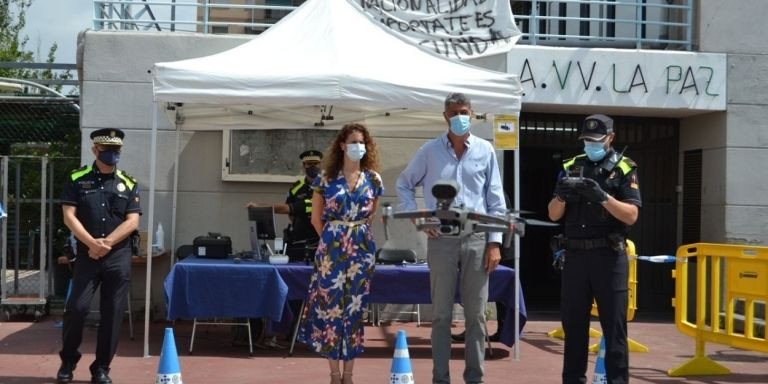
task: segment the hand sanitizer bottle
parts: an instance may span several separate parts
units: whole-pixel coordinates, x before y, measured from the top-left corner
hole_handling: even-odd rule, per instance
[[[158,223],[158,227],[156,232],[154,241],[155,243],[153,247],[157,252],[164,250],[164,232],[163,228],[162,223]]]

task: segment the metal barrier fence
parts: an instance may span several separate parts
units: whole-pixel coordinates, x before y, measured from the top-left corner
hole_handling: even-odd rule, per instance
[[[63,186],[62,180],[80,159],[62,158],[51,158],[44,156],[1,156],[0,161],[0,201],[7,212],[7,218],[0,220],[0,307],[7,320],[13,314],[26,312],[28,307],[34,308],[36,318],[45,313],[48,297],[53,293],[57,251],[53,238],[59,234],[61,219],[55,196],[59,188]]]
[[[518,27],[522,33],[520,44],[585,47],[600,47],[648,49],[693,49],[693,26],[694,0],[511,0],[511,5]],[[223,33],[256,34],[261,33],[295,8],[304,0],[261,1],[247,0],[94,0],[93,29],[180,31],[207,33]]]
[[[710,342],[753,351],[768,352],[768,340],[766,336],[766,304],[768,300],[768,247],[699,243],[680,246],[676,254],[676,267],[673,273],[676,283],[674,304],[676,326],[680,332],[695,339],[696,349],[694,357],[682,365],[667,372],[671,376],[687,376],[729,374],[730,370],[708,358],[705,352],[705,343]],[[694,313],[693,320],[689,311]]]

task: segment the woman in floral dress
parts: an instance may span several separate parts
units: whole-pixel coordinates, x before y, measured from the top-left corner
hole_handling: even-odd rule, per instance
[[[383,191],[382,179],[378,173],[378,161],[376,147],[365,125],[352,123],[344,125],[326,154],[323,173],[313,183],[312,215],[311,220],[315,230],[321,235],[314,261],[314,272],[310,283],[309,296],[302,316],[299,339],[320,354],[328,359],[332,384],[351,384],[354,360],[363,350],[364,324],[362,318],[374,268],[375,245],[371,228],[379,197]],[[344,361],[343,371],[340,370],[340,361]]]

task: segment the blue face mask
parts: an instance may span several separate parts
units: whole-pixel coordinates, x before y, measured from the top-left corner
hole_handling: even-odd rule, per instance
[[[365,144],[361,143],[351,143],[346,145],[346,155],[349,159],[354,161],[358,161],[362,159],[366,152]]]
[[[455,115],[449,119],[450,125],[450,131],[458,136],[464,136],[470,129],[471,124],[469,115]]]
[[[584,151],[587,156],[591,161],[596,162],[601,160],[606,156],[606,151],[604,146],[604,142],[600,142],[584,141]]]
[[[308,178],[313,179],[320,173],[320,168],[317,166],[310,166],[306,168],[305,169],[305,173]]]
[[[114,166],[119,162],[120,156],[120,152],[116,150],[108,149],[110,150],[104,150],[99,152],[97,158],[105,164],[110,166]]]

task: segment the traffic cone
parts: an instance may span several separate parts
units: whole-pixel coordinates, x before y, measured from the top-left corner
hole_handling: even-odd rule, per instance
[[[604,337],[601,337],[600,347],[599,349],[594,372],[592,384],[607,384],[607,380],[605,368],[605,360],[604,362],[606,352],[605,345],[605,341]]]
[[[410,360],[406,338],[406,334],[404,330],[398,330],[397,335],[393,360],[391,367],[390,384],[413,384],[414,380]]]
[[[172,328],[166,328],[160,359],[156,381],[156,384],[183,384],[180,369],[176,346]]]

